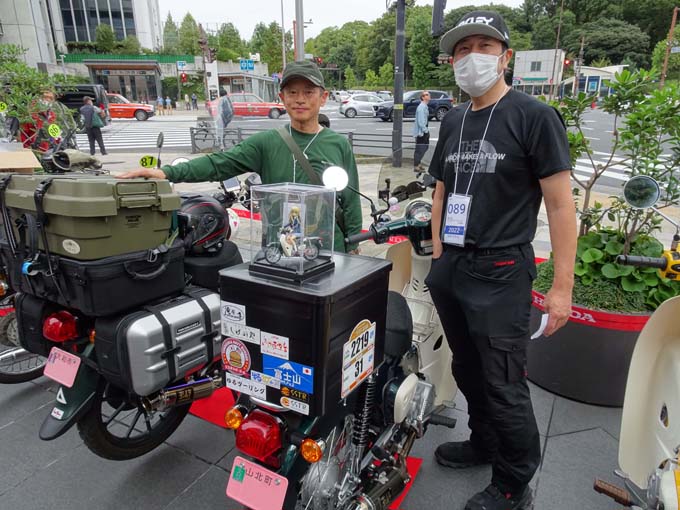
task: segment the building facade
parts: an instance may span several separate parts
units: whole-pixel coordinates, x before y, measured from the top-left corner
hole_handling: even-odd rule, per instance
[[[0,42],[16,44],[27,49],[26,60],[31,66],[39,63],[56,64],[59,53],[66,53],[67,42],[96,42],[96,29],[99,24],[107,24],[111,26],[119,41],[129,36],[136,36],[142,47],[158,50],[162,45],[162,27],[158,0],[0,0]]]
[[[559,84],[562,80],[564,62],[566,54],[564,50],[558,49],[544,49],[546,50],[517,51],[515,55],[515,59],[513,79],[513,87],[518,90],[534,95],[550,95],[554,84]]]

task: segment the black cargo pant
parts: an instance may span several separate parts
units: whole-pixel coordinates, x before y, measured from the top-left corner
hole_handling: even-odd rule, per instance
[[[417,167],[421,162],[423,157],[427,151],[429,147],[429,142],[430,136],[429,132],[415,138],[416,145],[414,153],[414,167]]]
[[[97,127],[91,127],[86,129],[90,150],[90,154],[93,155],[95,154],[95,139],[98,144],[102,154],[106,154],[101,129]]]
[[[526,378],[526,347],[529,336],[529,321],[532,281],[536,274],[532,247],[528,245],[492,250],[474,250],[446,246],[443,255],[432,263],[432,269],[426,280],[453,354],[452,372],[468,403],[469,423],[472,445],[480,453],[494,456],[492,481],[503,491],[513,492],[527,484],[532,478],[540,462],[540,441]]]

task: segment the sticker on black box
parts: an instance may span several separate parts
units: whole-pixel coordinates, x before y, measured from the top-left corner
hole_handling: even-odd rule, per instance
[[[349,341],[344,344],[343,349],[343,361],[342,378],[341,397],[344,398],[372,373],[374,366],[374,359],[376,328],[376,324],[366,320],[362,320],[352,331]]]

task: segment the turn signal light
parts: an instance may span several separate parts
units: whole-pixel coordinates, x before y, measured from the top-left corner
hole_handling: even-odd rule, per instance
[[[238,429],[241,425],[244,419],[243,414],[238,406],[232,408],[227,411],[224,418],[226,427],[229,429],[234,430]]]
[[[302,441],[300,448],[300,452],[304,460],[310,463],[315,463],[321,460],[323,456],[324,447],[323,442],[314,440],[315,439],[307,438]]]
[[[66,311],[60,311],[47,317],[43,323],[43,336],[49,340],[56,343],[62,343],[74,339],[78,337],[77,324],[77,320],[75,316]]]

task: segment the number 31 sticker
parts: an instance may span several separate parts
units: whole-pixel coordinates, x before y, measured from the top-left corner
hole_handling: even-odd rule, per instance
[[[343,359],[342,380],[341,397],[343,398],[353,391],[358,385],[372,373],[374,366],[374,361],[376,328],[376,324],[366,320],[362,320],[352,331],[349,341],[344,344],[343,349]]]
[[[153,168],[157,166],[157,162],[158,162],[156,157],[147,155],[148,156],[143,156],[140,160],[140,165],[144,168]]]

